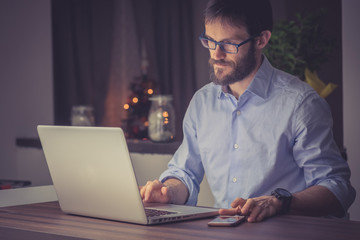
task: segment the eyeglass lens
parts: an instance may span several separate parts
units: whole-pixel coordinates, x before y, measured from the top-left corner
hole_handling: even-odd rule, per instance
[[[216,42],[212,40],[204,38],[202,38],[200,39],[203,46],[212,50],[215,50],[217,45],[222,49],[220,50],[230,53],[237,53],[237,47],[235,45],[221,42]]]

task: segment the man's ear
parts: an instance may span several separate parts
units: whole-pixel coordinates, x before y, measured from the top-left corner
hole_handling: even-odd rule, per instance
[[[256,45],[258,49],[262,49],[265,48],[265,47],[268,43],[271,37],[271,32],[267,30],[266,31],[262,31],[260,35],[255,39],[257,39],[256,41]]]

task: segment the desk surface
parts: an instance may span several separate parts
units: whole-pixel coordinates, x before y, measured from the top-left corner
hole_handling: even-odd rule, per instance
[[[4,239],[121,239],[230,239],[264,239],[268,240],[275,239],[297,239],[301,240],[322,239],[339,239],[356,240],[360,239],[360,222],[356,221],[351,221],[295,216],[280,216],[274,217],[259,223],[244,223],[237,227],[208,227],[207,223],[209,219],[190,221],[152,226],[145,226],[105,220],[69,215],[62,213],[57,202],[50,202],[18,206],[0,208],[0,236]]]

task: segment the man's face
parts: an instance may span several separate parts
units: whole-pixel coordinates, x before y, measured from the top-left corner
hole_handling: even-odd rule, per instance
[[[227,53],[222,51],[218,45],[215,50],[210,50],[210,58],[209,62],[211,69],[210,79],[216,84],[223,85],[228,85],[242,80],[248,76],[256,67],[256,61],[254,43],[251,41],[243,45],[238,48],[238,53],[234,54]],[[205,36],[210,39],[220,42],[226,42],[238,44],[250,37],[245,28],[246,27],[237,27],[226,24],[221,24],[220,20],[216,22],[205,24]]]

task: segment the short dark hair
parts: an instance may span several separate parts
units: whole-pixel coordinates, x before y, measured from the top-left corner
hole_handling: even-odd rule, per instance
[[[225,23],[236,26],[240,25],[245,26],[250,36],[257,36],[263,31],[267,30],[272,31],[273,23],[272,9],[271,5],[270,0],[210,0],[207,5],[204,14],[205,23],[209,23],[220,20]]]

